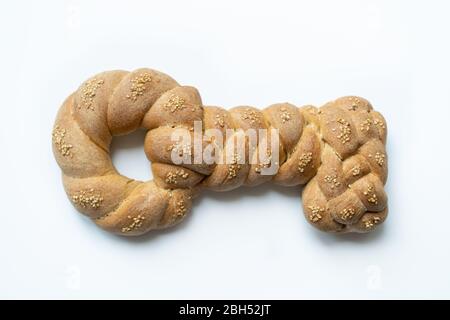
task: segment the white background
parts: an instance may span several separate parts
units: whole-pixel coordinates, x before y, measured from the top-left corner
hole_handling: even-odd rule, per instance
[[[225,1],[11,1],[2,3],[0,12],[1,52],[1,158],[0,298],[391,298],[450,298],[450,179],[449,170],[450,62],[450,6],[448,1]],[[390,215],[384,226],[373,234],[337,236],[322,233],[309,226],[302,215],[300,188],[283,188],[270,185],[220,194],[206,193],[196,202],[191,216],[177,228],[136,239],[125,239],[105,233],[74,210],[63,192],[59,169],[51,153],[51,132],[55,115],[62,101],[85,79],[98,72],[111,69],[131,69],[148,66],[167,73],[183,84],[197,86],[205,104],[229,107],[245,104],[263,107],[276,102],[320,105],[339,96],[353,94],[368,98],[388,121],[389,180],[386,187],[389,197]],[[148,179],[152,175],[142,147],[144,132],[114,140],[113,161],[121,172],[133,178]]]

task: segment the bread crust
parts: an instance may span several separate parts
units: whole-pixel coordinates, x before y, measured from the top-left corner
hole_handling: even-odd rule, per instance
[[[127,236],[141,235],[151,230],[173,226],[183,220],[190,211],[193,199],[203,188],[224,192],[244,185],[253,186],[270,181],[283,186],[305,185],[302,192],[304,215],[311,224],[322,231],[339,233],[372,231],[387,218],[387,198],[384,188],[387,178],[387,156],[385,150],[387,128],[385,120],[366,99],[354,96],[341,97],[318,108],[313,106],[297,107],[288,103],[275,104],[261,110],[248,106],[241,106],[226,110],[219,107],[203,105],[199,92],[193,87],[181,86],[172,78],[158,71],[143,68],[130,72],[119,70],[100,73],[88,79],[64,101],[57,115],[52,136],[53,154],[62,171],[65,191],[76,209],[89,217],[101,228],[114,233]],[[239,129],[277,129],[279,136],[279,169],[271,175],[259,174],[260,163],[251,163],[262,144],[256,146],[253,154],[242,163],[196,163],[175,165],[170,156],[173,144],[170,138],[175,129],[184,128],[192,131],[195,121],[202,122],[202,130],[216,129],[224,134],[228,128],[235,132],[228,140],[236,139]],[[129,133],[141,127],[148,130],[144,145],[145,152],[151,163],[154,180],[143,182],[124,177],[113,166],[109,152],[112,137]],[[226,155],[226,148],[217,148],[218,155]],[[200,147],[204,149],[209,143],[204,141]],[[267,145],[273,143],[269,138]]]

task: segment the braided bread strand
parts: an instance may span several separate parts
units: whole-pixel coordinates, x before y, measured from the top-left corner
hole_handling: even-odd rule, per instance
[[[110,71],[98,74],[84,82],[63,104],[58,113],[52,135],[54,155],[62,171],[65,191],[75,207],[104,229],[122,235],[141,235],[151,230],[169,227],[181,221],[191,209],[193,198],[204,188],[220,191],[232,190],[243,185],[254,186],[269,181],[285,186],[306,185],[303,191],[303,208],[308,221],[321,230],[331,232],[368,232],[387,219],[387,198],[383,187],[387,179],[386,124],[382,115],[374,110],[367,100],[357,97],[343,97],[317,108],[313,106],[297,107],[288,103],[274,104],[261,111],[247,105],[228,110],[212,106],[203,106],[200,95],[195,88],[181,85],[167,75],[151,69],[139,69],[132,72]],[[170,155],[176,147],[183,154],[193,155],[196,147],[203,150],[214,141],[202,141],[200,146],[174,144],[171,137],[175,130],[184,128],[193,134],[196,120],[203,124],[202,130],[215,129],[224,134],[232,130],[225,144],[235,142],[244,129],[278,129],[279,137],[277,171],[272,175],[261,175],[261,169],[266,163],[258,162],[256,154],[272,144],[270,137],[249,149],[251,153],[245,162],[174,164]],[[151,163],[154,180],[146,182],[136,181],[120,175],[111,162],[109,147],[113,136],[128,134],[140,127],[148,129],[144,145],[145,152]],[[225,157],[230,149],[216,147],[219,157]]]

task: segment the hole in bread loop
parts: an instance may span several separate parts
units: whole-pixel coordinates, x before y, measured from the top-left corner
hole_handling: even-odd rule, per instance
[[[144,142],[147,131],[146,129],[139,129],[127,135],[113,137],[110,149],[110,153],[112,161],[119,173],[129,178],[142,181],[147,181],[152,179],[151,164],[147,158],[144,151]]]

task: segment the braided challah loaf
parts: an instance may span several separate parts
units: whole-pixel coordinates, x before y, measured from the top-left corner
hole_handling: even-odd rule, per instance
[[[194,87],[182,86],[165,74],[149,69],[139,69],[132,72],[110,71],[98,74],[84,82],[79,89],[67,98],[58,113],[52,135],[54,155],[63,173],[63,184],[69,198],[77,209],[87,215],[100,227],[121,235],[140,235],[152,230],[171,226],[181,221],[191,209],[192,200],[203,187],[223,192],[243,185],[254,186],[270,180],[285,186],[306,185],[303,191],[304,214],[309,222],[321,230],[331,232],[368,232],[387,219],[387,198],[383,187],[387,178],[387,160],[385,152],[386,124],[381,114],[373,110],[369,102],[360,97],[343,97],[317,108],[312,106],[297,107],[288,103],[274,104],[261,111],[250,106],[241,106],[227,110],[217,107],[203,106],[198,92]],[[199,146],[175,143],[171,138],[175,129],[184,128],[193,133],[194,121],[202,123],[202,130],[216,129],[223,133],[230,128],[234,134],[226,141],[234,141],[244,129],[277,129],[279,134],[277,171],[270,175],[261,174],[261,170],[267,163],[249,161],[263,144],[258,144],[246,160],[221,163],[194,162],[175,165],[171,156],[174,151],[190,157]],[[127,134],[141,127],[148,130],[145,140],[145,152],[151,163],[154,180],[146,182],[136,181],[120,175],[113,166],[109,153],[112,136]],[[202,150],[215,141],[205,139],[200,146]],[[218,154],[224,156],[229,148],[218,149]],[[264,147],[270,146],[271,139],[267,139]]]

